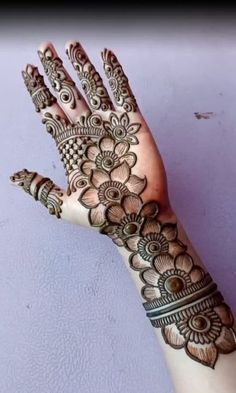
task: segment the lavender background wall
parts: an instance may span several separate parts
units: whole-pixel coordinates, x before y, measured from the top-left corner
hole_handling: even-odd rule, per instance
[[[49,216],[46,209],[22,192],[9,184],[8,176],[14,171],[26,167],[51,177],[57,184],[65,185],[64,173],[55,147],[36,114],[21,79],[20,71],[27,62],[39,64],[36,50],[41,40],[52,40],[66,62],[63,46],[66,39],[78,39],[83,43],[94,63],[102,70],[99,53],[104,46],[112,48],[118,55],[129,77],[137,98],[154,134],[165,161],[173,205],[195,246],[236,313],[235,281],[236,277],[235,251],[236,183],[236,29],[231,21],[212,21],[207,18],[175,22],[166,20],[143,25],[134,20],[123,24],[100,24],[99,20],[64,23],[51,22],[48,17],[48,23],[9,23],[1,27],[1,101],[0,132],[1,136],[0,181],[0,393],[124,393],[173,393],[173,388],[154,334],[145,316],[134,286],[120,257],[110,241],[88,230],[75,227]],[[209,120],[197,120],[193,112],[215,112]]]

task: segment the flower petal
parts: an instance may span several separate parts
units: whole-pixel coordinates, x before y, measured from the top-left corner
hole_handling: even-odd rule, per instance
[[[87,161],[89,160],[85,161],[81,164],[81,169],[82,173],[87,174],[85,175],[90,175],[91,171],[91,170],[96,168],[96,165],[94,161]]]
[[[169,253],[173,256],[175,257],[176,256],[179,254],[184,252],[184,251],[188,248],[181,243],[182,242],[176,241],[171,242],[173,241],[169,242]]]
[[[121,220],[125,215],[125,211],[124,210],[118,203],[107,208],[106,213],[107,220],[110,222],[118,223],[119,224]]]
[[[150,233],[160,233],[161,229],[161,226],[159,222],[154,219],[148,219],[145,223],[142,231],[142,235],[144,236]]]
[[[158,204],[156,202],[152,201],[152,202],[145,203],[142,207],[140,211],[140,215],[144,217],[151,217],[153,218],[158,214],[159,210]]]
[[[104,137],[100,140],[99,144],[99,148],[100,146],[101,151],[113,151],[115,143],[113,139],[110,137]]]
[[[101,170],[97,169],[93,169],[92,172],[91,176],[90,181],[95,188],[99,188],[101,184],[103,184],[105,182],[110,180],[109,175],[105,172]]]
[[[117,237],[112,239],[115,244],[120,247],[123,246],[124,246],[124,242],[121,238]]]
[[[98,193],[96,189],[91,187],[84,189],[79,198],[79,202],[84,206],[87,208],[92,208],[96,207],[99,203]]]
[[[142,193],[142,192],[146,186],[146,177],[145,177],[142,179],[135,175],[131,175],[129,179],[126,183],[126,185],[130,191],[138,195]]]
[[[186,253],[184,253],[179,255],[178,255],[175,260],[175,266],[176,268],[186,272],[187,273],[189,273],[191,270],[193,266],[193,261],[190,255]]]
[[[124,196],[122,200],[122,206],[123,206],[126,213],[126,214],[137,213],[139,210],[142,204],[142,202],[140,198],[138,196],[134,195],[127,195],[129,196]]]
[[[119,124],[119,120],[117,115],[113,113],[112,113],[110,117],[110,122],[113,126],[117,126]]]
[[[125,154],[126,154],[129,149],[129,146],[127,142],[123,141],[124,142],[120,142],[116,144],[114,151],[119,157],[124,155]]]
[[[117,225],[108,225],[104,227],[100,230],[100,233],[108,236],[112,238],[113,238],[113,235],[114,237],[116,231]]]
[[[169,270],[174,269],[174,260],[171,255],[167,254],[162,254],[155,257],[154,263],[153,261],[154,266],[158,273],[162,274],[166,271]]]
[[[123,162],[123,163],[116,167],[112,170],[110,176],[111,176],[111,180],[116,181],[123,183],[127,183],[125,182],[129,179],[130,173],[130,168],[126,161]]]
[[[86,151],[86,155],[88,159],[93,161],[95,160],[97,156],[100,152],[98,147],[94,145],[92,145],[88,147]]]
[[[191,281],[194,283],[199,281],[203,278],[205,274],[203,270],[202,269],[198,267],[195,267],[191,270],[190,275]]]
[[[222,354],[223,353],[229,353],[235,350],[236,350],[236,339],[234,331],[223,326],[220,336],[216,339],[215,344]]]
[[[99,204],[97,207],[90,209],[89,214],[89,221],[92,226],[98,227],[102,226],[105,222],[104,212],[105,208],[102,204]]]
[[[131,251],[137,251],[138,241],[139,243],[140,237],[138,236],[133,236],[129,238],[128,238],[126,242],[128,247]]]
[[[136,156],[135,154],[131,152],[131,153],[126,154],[121,157],[120,160],[121,162],[126,161],[130,168],[131,168],[135,165],[137,158],[136,160]]]
[[[233,326],[234,320],[233,316],[229,307],[224,303],[221,304],[221,305],[214,307],[214,311],[218,314],[222,322],[225,326],[229,327]]]
[[[139,123],[133,123],[132,125],[131,123],[127,130],[129,134],[133,134],[137,133],[140,128],[141,127]]]
[[[159,275],[154,269],[150,268],[147,269],[141,273],[141,277],[144,283],[149,284],[153,286],[157,286],[158,278],[159,280]]]
[[[128,113],[123,113],[121,117],[120,118],[120,124],[125,127],[128,127],[129,123],[129,118],[127,114]]]
[[[130,255],[129,262],[132,269],[136,270],[140,270],[145,268],[150,267],[150,263],[147,261],[143,260],[140,254],[134,253]]]
[[[186,352],[190,355],[190,357],[199,362],[203,364],[212,368],[214,368],[218,355],[218,351],[213,343],[207,344],[201,345],[203,344],[196,344],[193,342],[188,341],[186,348]]]
[[[126,138],[129,143],[133,145],[136,144],[138,144],[138,140],[136,136],[132,135],[127,135]]]
[[[165,236],[168,241],[172,241],[176,239],[177,235],[177,225],[175,224],[167,224],[162,226],[162,229],[161,233]]]
[[[149,302],[159,297],[160,297],[160,295],[159,291],[157,287],[145,286],[144,286],[141,291],[142,296],[145,300]]]
[[[177,349],[181,348],[183,347],[185,343],[185,339],[184,338],[180,333],[175,323],[174,323],[167,326],[163,327],[162,332],[162,334],[166,343]]]

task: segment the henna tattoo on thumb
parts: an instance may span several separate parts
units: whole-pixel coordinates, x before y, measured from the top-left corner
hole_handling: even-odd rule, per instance
[[[48,210],[50,214],[54,215],[58,218],[61,218],[63,200],[62,197],[66,195],[64,191],[54,184],[49,178],[43,177],[36,172],[31,172],[26,169],[22,169],[24,170],[17,172],[10,177],[10,180],[16,185],[20,187],[27,193],[34,197],[35,201],[40,201]]]

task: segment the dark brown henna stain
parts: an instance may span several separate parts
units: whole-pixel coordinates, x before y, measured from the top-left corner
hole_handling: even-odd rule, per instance
[[[123,69],[113,52],[109,50],[105,49],[102,53],[102,57],[104,65],[104,70],[107,77],[116,102],[117,106],[121,106],[126,112],[135,112],[137,109],[137,103],[129,85],[128,79],[124,73]]]
[[[56,102],[56,98],[53,96],[48,88],[45,84],[43,76],[39,74],[38,69],[38,68],[28,64],[25,71],[22,71],[22,75],[27,89],[31,96],[37,112],[41,110],[51,106],[52,104]]]
[[[77,72],[77,74],[81,82],[82,87],[90,105],[91,109],[96,110],[101,110],[103,111],[112,110],[113,106],[107,91],[99,74],[93,65],[90,61],[86,53],[80,44],[78,42],[74,44],[71,44],[66,52],[74,68]]]
[[[75,88],[75,84],[70,77],[64,68],[62,60],[54,55],[52,51],[49,47],[42,51],[38,51],[39,56],[43,66],[45,72],[48,77],[51,84],[55,91],[59,94],[59,98],[61,103],[69,105],[71,109],[75,109],[76,105],[76,100],[80,100],[81,96]]]

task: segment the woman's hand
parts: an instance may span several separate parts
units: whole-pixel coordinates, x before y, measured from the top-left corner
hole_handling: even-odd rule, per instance
[[[125,196],[132,195],[138,197],[133,199],[135,209],[138,202],[141,206],[140,195],[143,202],[151,200],[158,201],[161,214],[171,218],[172,213],[168,198],[165,172],[160,155],[150,131],[140,111],[123,70],[115,55],[109,50],[105,49],[102,53],[103,67],[110,86],[110,90],[113,95],[113,103],[100,76],[90,61],[82,46],[77,42],[69,42],[66,46],[66,52],[79,78],[85,98],[84,98],[64,67],[53,46],[49,43],[42,44],[38,52],[41,61],[55,95],[53,96],[36,67],[28,64],[26,70],[22,72],[25,84],[32,98],[36,111],[40,113],[47,130],[51,134],[55,141],[68,178],[68,188],[67,192],[58,187],[49,179],[41,176],[34,172],[24,170],[12,175],[11,180],[39,200],[48,208],[50,213],[68,220],[74,223],[96,227],[103,227],[106,223],[106,211],[110,204],[120,203]]]
[[[51,94],[37,68],[28,64],[23,74],[26,86],[32,97],[36,110],[41,114],[47,130],[55,139],[68,179],[68,188],[67,192],[54,185],[52,181],[35,173],[24,170],[12,176],[12,181],[43,203],[51,213],[75,223],[94,227],[110,237],[116,245],[120,246],[126,261],[128,262],[143,298],[146,302],[144,306],[153,326],[161,329],[165,342],[175,349],[184,349],[188,356],[201,364],[214,368],[220,353],[230,353],[236,349],[235,333],[233,329],[234,320],[229,307],[223,302],[223,297],[191,248],[183,234],[179,237],[177,220],[169,204],[165,172],[161,158],[149,129],[140,112],[123,70],[114,54],[110,51],[105,49],[102,54],[104,70],[114,97],[114,105],[100,77],[79,43],[68,43],[67,54],[79,77],[87,102],[76,87],[51,44],[43,44],[39,51],[39,56],[57,99]]]

